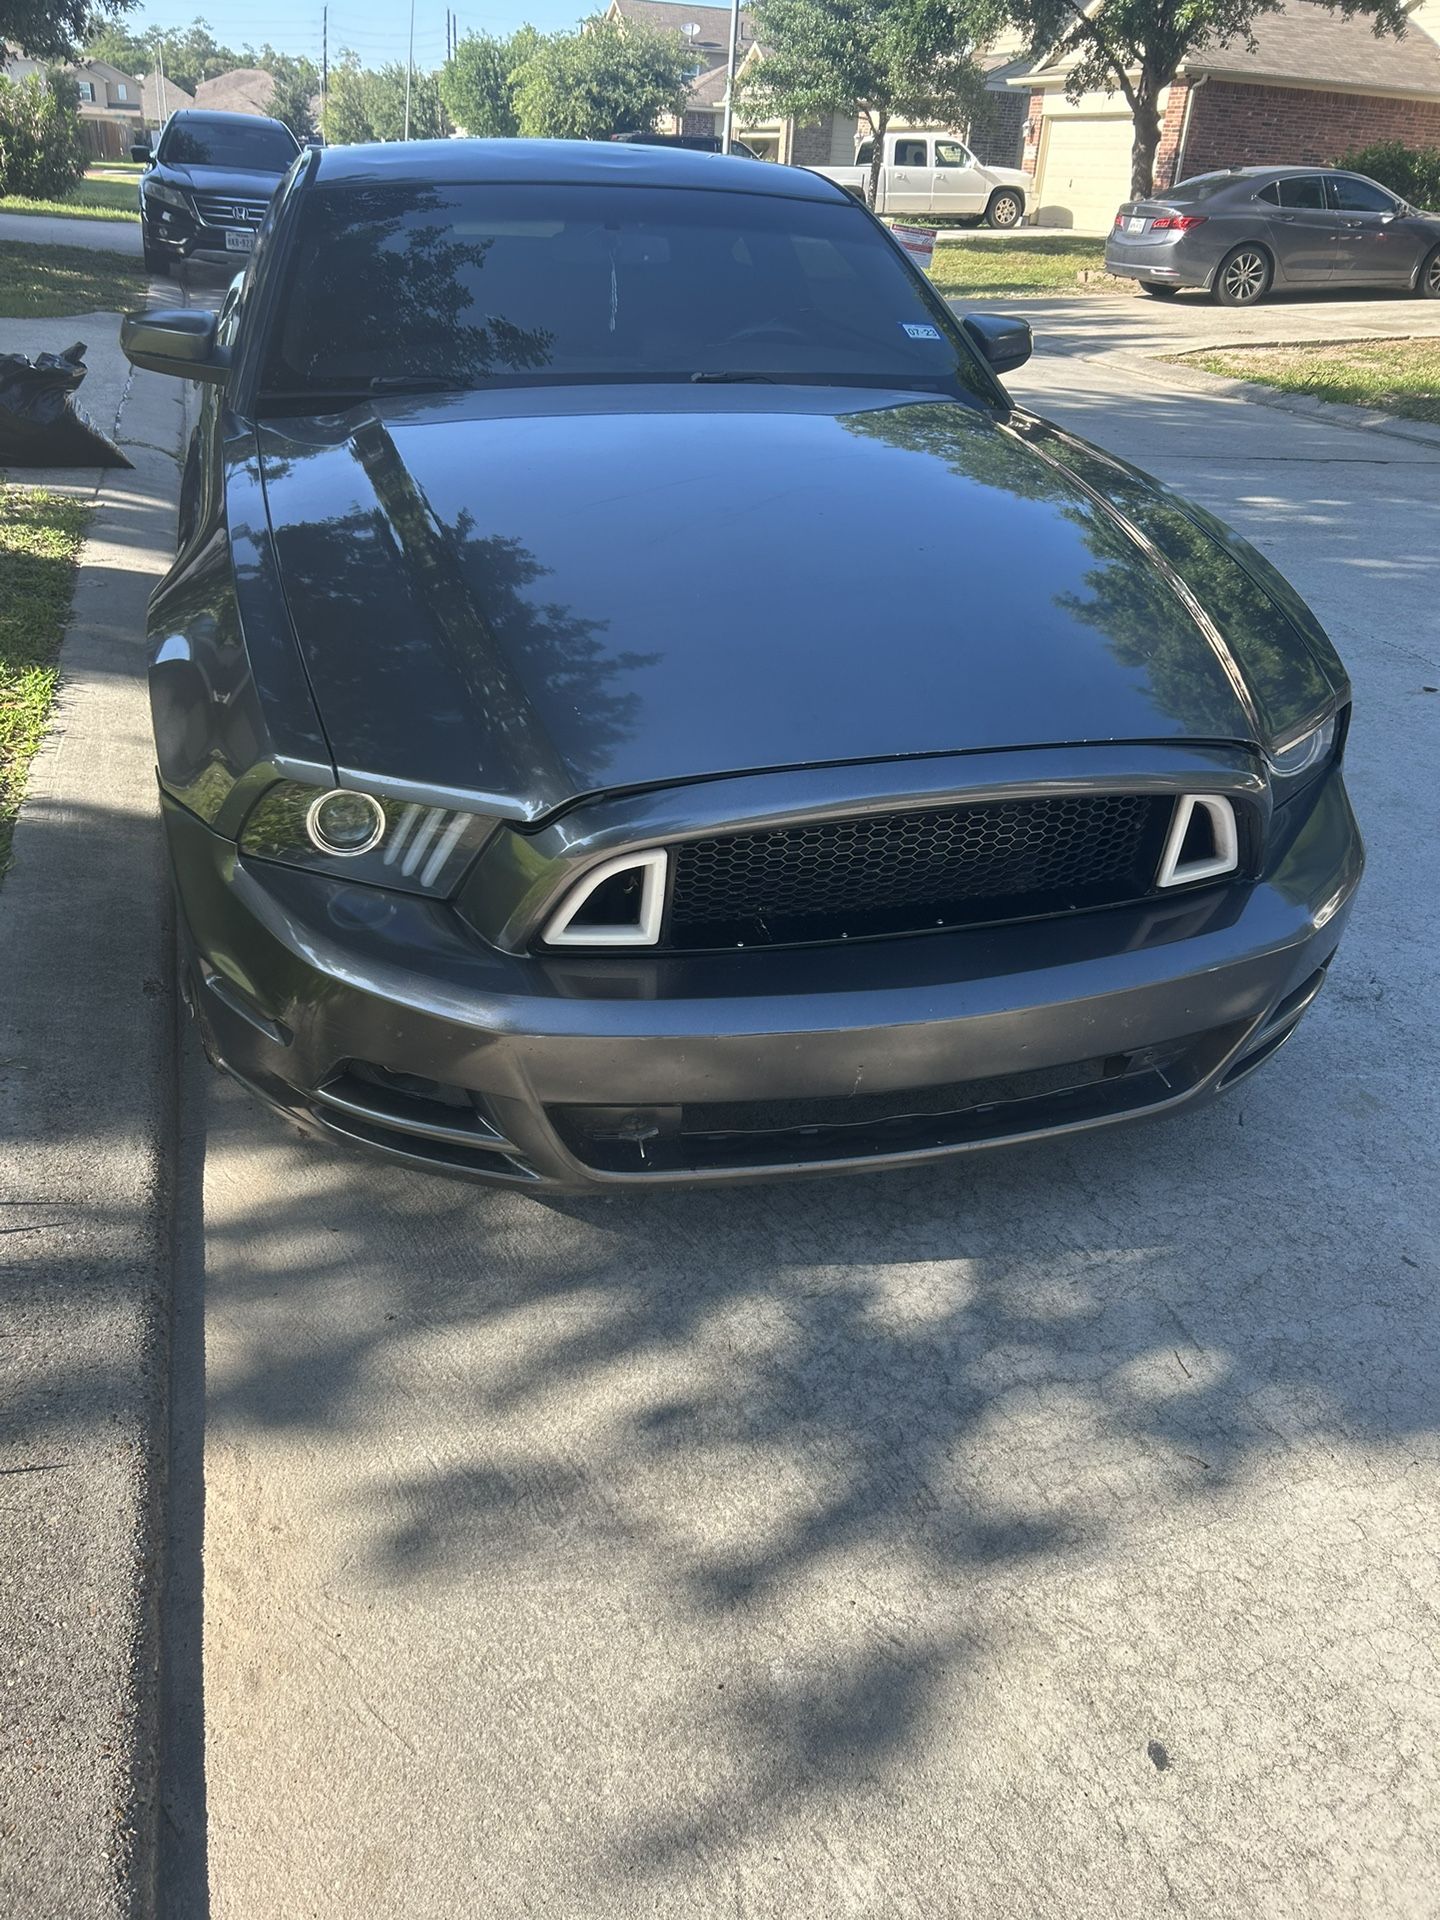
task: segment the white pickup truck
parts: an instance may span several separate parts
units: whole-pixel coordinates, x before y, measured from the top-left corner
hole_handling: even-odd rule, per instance
[[[875,209],[878,214],[967,216],[1002,229],[1018,225],[1025,215],[1031,178],[1019,169],[982,165],[959,138],[943,132],[909,131],[886,134]],[[819,167],[811,169],[833,180],[863,200],[866,196],[873,157],[873,140],[861,143],[853,167]]]

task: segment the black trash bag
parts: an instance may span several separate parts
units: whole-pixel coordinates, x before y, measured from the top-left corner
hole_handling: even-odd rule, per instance
[[[73,396],[85,377],[85,343],[78,342],[61,354],[42,353],[33,360],[18,354],[0,354],[0,467],[130,467],[131,463],[115,443],[97,429],[75,405]]]

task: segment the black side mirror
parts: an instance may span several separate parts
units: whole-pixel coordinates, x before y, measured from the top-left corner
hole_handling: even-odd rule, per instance
[[[1033,335],[1028,322],[1015,317],[971,314],[962,320],[963,327],[993,372],[998,375],[1019,367],[1028,361],[1033,352]]]
[[[153,158],[152,150],[148,142],[136,142],[131,144],[129,151],[131,160],[143,164],[148,164],[152,162]]]
[[[231,358],[229,348],[217,343],[217,314],[210,310],[182,309],[129,314],[121,320],[121,347],[132,364],[142,369],[193,380],[220,383],[228,377]]]

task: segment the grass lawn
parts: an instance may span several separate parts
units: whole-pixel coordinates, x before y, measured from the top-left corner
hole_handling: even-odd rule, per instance
[[[1131,291],[1131,283],[1105,278],[1082,282],[1081,272],[1103,273],[1103,241],[1058,233],[1022,232],[1002,240],[938,237],[930,276],[938,292],[951,297],[999,297],[1050,292]]]
[[[147,284],[140,259],[85,249],[0,241],[0,318],[39,318],[143,307]]]
[[[1440,339],[1407,340],[1284,349],[1251,349],[1177,357],[1178,363],[1330,401],[1383,410],[1407,418],[1440,424]]]
[[[89,514],[87,503],[39,490],[16,487],[0,479],[0,875],[8,865],[13,829],[30,763],[45,734],[58,680],[56,661],[71,603],[74,571]]]
[[[135,178],[104,177],[93,167],[71,192],[60,198],[34,198],[20,195],[0,196],[0,212],[111,220],[139,220]]]

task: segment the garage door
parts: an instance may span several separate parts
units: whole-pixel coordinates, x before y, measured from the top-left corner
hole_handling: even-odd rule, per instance
[[[1133,127],[1129,116],[1078,116],[1047,120],[1038,199],[1040,224],[1099,229],[1110,227],[1117,207],[1128,198]]]

